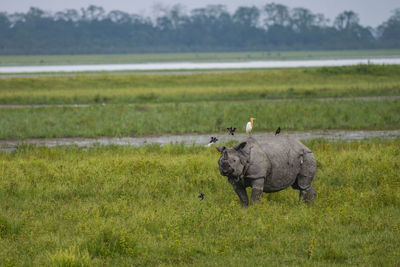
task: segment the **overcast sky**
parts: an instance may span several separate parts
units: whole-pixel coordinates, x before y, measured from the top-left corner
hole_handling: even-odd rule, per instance
[[[400,0],[301,0],[276,0],[274,1],[250,0],[245,1],[241,0],[163,0],[89,0],[15,0],[0,0],[0,11],[5,11],[9,13],[20,12],[26,12],[32,6],[51,12],[60,11],[69,8],[79,9],[91,5],[102,6],[106,11],[117,10],[148,16],[153,16],[154,5],[171,6],[179,3],[186,7],[189,11],[194,8],[203,7],[210,4],[223,4],[232,12],[239,6],[255,6],[260,7],[268,3],[273,2],[283,4],[289,7],[304,7],[309,9],[315,13],[323,13],[328,19],[334,20],[335,16],[345,10],[353,10],[359,15],[361,25],[376,27],[392,15],[391,11],[396,8],[400,8]]]

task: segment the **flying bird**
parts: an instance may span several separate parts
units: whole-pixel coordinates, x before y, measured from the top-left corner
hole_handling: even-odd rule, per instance
[[[207,145],[208,147],[216,143],[218,140],[216,137],[211,137],[209,144]]]
[[[203,193],[199,193],[201,194],[197,197],[201,199],[200,200],[201,202],[204,198],[204,194]]]
[[[251,134],[252,129],[254,125],[253,122],[254,119],[255,121],[255,118],[250,118],[250,121],[247,123],[246,128],[246,132],[247,134]]]
[[[236,128],[231,127],[226,129],[229,131],[229,134],[234,135],[234,134],[236,130]]]
[[[281,129],[279,126],[275,133],[275,137],[277,134],[278,136],[281,131]]]

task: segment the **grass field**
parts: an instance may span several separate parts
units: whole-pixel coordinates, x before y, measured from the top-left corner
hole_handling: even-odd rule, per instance
[[[400,262],[400,184],[398,178],[400,143],[400,139],[389,141],[369,141],[345,143],[334,143],[318,140],[306,143],[314,152],[319,167],[314,182],[319,197],[310,207],[298,202],[298,192],[291,189],[268,195],[264,194],[260,203],[243,210],[235,193],[225,178],[219,175],[217,165],[218,153],[214,148],[188,147],[178,145],[141,147],[137,148],[112,146],[81,149],[74,147],[42,148],[23,146],[11,153],[0,153],[0,266],[122,266],[132,265],[149,266],[283,266],[397,266]],[[206,195],[202,202],[197,197],[200,192]]]
[[[176,102],[190,102],[216,100],[242,100],[280,98],[348,97],[355,96],[381,96],[400,95],[400,66],[359,65],[350,67],[328,67],[308,69],[288,69],[261,71],[253,71],[234,73],[184,74],[170,75],[111,75],[87,76],[83,75],[68,77],[59,76],[51,77],[21,78],[8,78],[0,79],[0,104],[31,104],[126,103],[153,103]]]
[[[60,77],[14,78],[0,79],[0,104],[91,104],[110,103],[115,105],[96,105],[84,108],[60,107],[10,109],[6,108],[0,109],[0,139],[23,139],[31,137],[59,137],[134,136],[154,134],[158,135],[165,134],[220,132],[233,125],[241,131],[250,116],[257,118],[255,131],[274,130],[279,126],[286,130],[331,129],[400,129],[400,105],[398,99],[390,99],[370,101],[356,100],[340,100],[340,97],[377,96],[400,96],[400,66],[359,65],[351,67],[331,67],[308,69],[290,69],[234,73],[161,75],[129,75],[115,76],[111,75]],[[336,101],[313,101],[320,97],[339,97]],[[264,101],[270,99],[289,99],[293,100],[276,102]]]
[[[214,148],[178,145],[129,147],[115,146],[80,148],[75,146],[50,148],[21,145],[13,152],[0,152],[0,266],[302,266],[396,266],[400,264],[400,192],[399,171],[400,138],[393,140],[369,140],[358,142],[333,142],[314,140],[305,142],[313,151],[317,160],[317,171],[314,186],[318,192],[317,200],[308,206],[298,202],[298,192],[291,189],[263,196],[259,204],[245,209],[241,208],[238,198],[225,178],[219,175],[217,163],[219,155]],[[273,131],[279,126],[284,130],[325,129],[400,129],[400,103],[398,99],[344,100],[339,97],[380,96],[400,96],[400,66],[359,65],[359,66],[224,73],[163,75],[89,75],[0,79],[0,104],[99,104],[87,107],[0,108],[0,139],[23,139],[32,137],[127,136],[222,132],[226,127],[235,126],[242,133],[249,116],[256,117],[255,131]],[[328,101],[317,101],[322,97],[333,97]],[[202,202],[197,196],[201,193],[206,195]],[[274,102],[267,99],[282,99]]]
[[[392,50],[361,50],[327,51],[279,51],[249,52],[213,53],[175,53],[153,54],[126,54],[104,55],[47,55],[25,56],[0,56],[0,66],[23,65],[57,65],[80,64],[101,64],[124,63],[166,62],[193,61],[221,61],[266,60],[281,60],[314,59],[339,58],[369,57],[386,56],[400,56],[400,49],[394,49]]]
[[[308,100],[300,100],[285,102],[261,102],[257,101],[233,102],[157,104],[140,104],[132,106],[123,105],[107,106],[94,106],[86,108],[32,108],[0,110],[0,139],[23,139],[31,137],[62,137],[131,136],[195,133],[219,132],[224,133],[227,127],[233,126],[238,128],[238,132],[244,132],[245,125],[251,115],[256,118],[254,131],[273,131],[279,126],[285,130],[338,129],[360,130],[365,129],[400,129],[400,110],[399,99],[395,100],[375,101],[330,101],[324,102]]]

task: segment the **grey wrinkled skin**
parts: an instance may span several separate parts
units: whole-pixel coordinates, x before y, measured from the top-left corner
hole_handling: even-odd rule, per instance
[[[226,176],[237,194],[243,206],[249,206],[249,201],[245,187],[252,187],[251,200],[252,204],[256,203],[260,198],[263,192],[270,193],[282,190],[290,186],[294,189],[299,190],[299,199],[307,203],[315,199],[317,192],[312,186],[313,178],[316,172],[316,161],[311,150],[295,139],[285,136],[271,136],[273,137],[256,138],[251,137],[230,148],[224,147],[218,147],[217,150],[222,154],[218,162],[221,175]]]

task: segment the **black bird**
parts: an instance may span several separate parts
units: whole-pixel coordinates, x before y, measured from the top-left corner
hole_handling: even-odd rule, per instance
[[[216,143],[218,140],[216,137],[211,137],[210,141],[207,145],[207,147],[209,147]]]
[[[235,135],[234,134],[236,130],[236,128],[230,127],[231,128],[227,128],[227,129],[231,135]]]
[[[211,137],[210,143],[216,143],[218,140],[216,137]]]
[[[201,199],[200,200],[201,202],[204,198],[204,194],[203,193],[199,193],[201,194],[197,197]]]
[[[281,129],[279,126],[275,133],[275,137],[276,135],[280,135],[279,134],[281,130]]]

